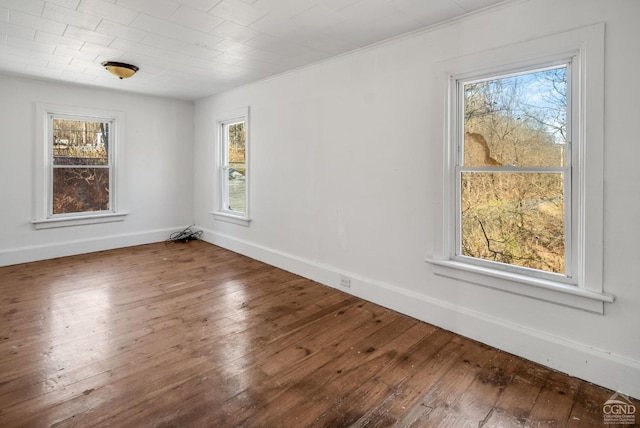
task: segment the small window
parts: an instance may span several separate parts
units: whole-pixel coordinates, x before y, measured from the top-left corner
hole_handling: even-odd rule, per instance
[[[224,123],[221,128],[224,143],[222,172],[223,178],[223,204],[224,210],[243,216],[247,214],[247,182],[246,178],[247,174],[246,153],[246,120],[242,119],[240,120]]]
[[[248,110],[241,110],[224,115],[217,121],[218,127],[220,188],[219,201],[219,210],[212,212],[216,219],[243,225],[249,225],[249,147],[250,143],[249,133]]]
[[[49,217],[64,215],[93,213],[98,212],[112,212],[111,190],[113,161],[110,155],[110,147],[113,124],[113,120],[99,120],[70,116],[64,116],[52,114],[50,118],[50,131],[51,179]]]
[[[563,278],[572,283],[571,235],[573,216],[571,211],[572,187],[571,125],[568,92],[571,63],[567,63],[502,75],[494,75],[457,81],[459,128],[456,175],[457,222],[456,227],[456,258],[468,262],[516,271],[526,269],[528,274],[538,275],[553,274],[556,279]]]

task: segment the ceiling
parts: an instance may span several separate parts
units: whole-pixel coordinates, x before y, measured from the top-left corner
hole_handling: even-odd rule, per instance
[[[200,98],[289,70],[297,68],[503,2],[505,0],[46,0],[0,0],[0,73],[26,76],[191,100]],[[131,63],[141,68],[132,79],[119,80],[103,69],[100,63],[107,60]]]

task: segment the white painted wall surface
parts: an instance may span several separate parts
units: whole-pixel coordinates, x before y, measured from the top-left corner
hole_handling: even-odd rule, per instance
[[[579,377],[640,398],[640,265],[636,254],[640,239],[640,200],[638,188],[640,181],[640,143],[636,124],[640,115],[640,86],[635,83],[640,63],[639,1],[633,0],[527,0],[393,41],[199,101],[195,108],[195,166],[194,203],[196,224],[205,229],[208,240],[338,288],[340,273],[352,277],[351,293]],[[616,302],[606,305],[603,316],[436,276],[424,259],[432,255],[438,232],[434,221],[442,209],[438,196],[442,190],[444,90],[438,64],[451,58],[599,23],[606,24],[605,59],[605,160],[604,291],[616,295]],[[247,106],[251,107],[251,224],[249,228],[213,220],[210,211],[216,207],[218,177],[213,166],[216,113]]]
[[[193,103],[75,86],[50,83],[0,75],[0,239],[0,266],[22,262],[158,241],[168,238],[170,233],[191,224],[193,215],[192,173],[193,159]],[[35,169],[34,144],[40,144],[35,135],[35,103],[49,103],[125,112],[125,139],[119,142],[118,150],[122,150],[124,162],[116,167],[124,169],[124,179],[121,184],[122,196],[119,209],[130,212],[123,222],[90,225],[42,230],[35,230],[30,222],[35,219],[34,184]]]

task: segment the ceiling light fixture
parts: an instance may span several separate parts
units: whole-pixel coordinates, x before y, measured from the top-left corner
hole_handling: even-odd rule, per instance
[[[130,64],[110,61],[102,62],[102,66],[111,73],[120,79],[129,78],[133,76],[139,69],[139,67]]]

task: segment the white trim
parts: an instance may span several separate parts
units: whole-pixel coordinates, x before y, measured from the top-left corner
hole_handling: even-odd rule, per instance
[[[616,297],[610,294],[594,292],[561,282],[503,271],[456,261],[428,259],[426,261],[434,266],[434,273],[437,275],[491,288],[552,303],[600,314],[604,313],[604,303],[612,303]]]
[[[214,115],[216,118],[216,134],[215,134],[217,150],[217,158],[215,163],[218,167],[218,198],[216,198],[218,207],[212,213],[216,219],[246,226],[249,226],[250,220],[250,178],[251,174],[250,157],[251,146],[250,123],[250,107],[246,107],[224,112],[219,112]],[[224,127],[227,124],[232,124],[240,121],[245,122],[245,212],[237,212],[226,208],[226,188],[228,181],[228,175],[226,161]]]
[[[34,219],[32,223],[36,229],[44,229],[124,220],[127,213],[119,211],[123,203],[122,182],[124,168],[122,164],[124,158],[123,149],[125,118],[125,112],[45,103],[36,103],[34,148],[35,158],[34,188],[35,202]],[[112,121],[113,128],[111,132],[114,138],[109,142],[110,172],[110,208],[108,212],[101,211],[94,213],[72,213],[68,215],[55,215],[50,214],[51,172],[51,159],[50,152],[51,148],[49,124],[49,115],[62,116],[67,115],[81,118]]]
[[[211,213],[216,221],[217,220],[248,227],[251,221],[251,219],[225,212],[210,211],[210,215]]]
[[[106,213],[102,212],[97,214],[74,216],[54,217],[45,219],[35,220],[31,222],[37,230],[73,226],[95,224],[124,221],[124,218],[129,214],[126,212],[112,213],[110,212]]]
[[[635,397],[640,397],[640,359],[614,353],[570,340],[547,332],[530,328],[386,283],[250,242],[199,227],[203,232],[203,240],[313,280],[407,315],[495,347],[568,374]],[[351,278],[351,288],[346,288],[339,286],[341,277]]]
[[[427,261],[435,266],[434,273],[467,282],[594,312],[603,313],[603,302],[611,303],[615,298],[604,292],[603,275],[603,210],[604,90],[604,23],[497,48],[484,52],[446,60],[440,63],[446,106],[444,121],[444,162],[442,195],[443,209],[434,222],[434,232],[441,237]],[[496,269],[463,263],[455,253],[456,183],[456,146],[452,143],[458,132],[454,85],[458,79],[474,76],[498,74],[505,70],[518,71],[548,63],[554,63],[573,56],[571,69],[580,94],[572,116],[580,119],[580,127],[574,124],[572,144],[582,158],[575,160],[580,176],[572,177],[576,202],[568,206],[574,210],[571,234],[580,245],[571,251],[573,266],[572,277],[577,279],[577,290],[569,289],[565,281],[555,281],[552,276],[532,277],[523,281],[524,275],[514,275],[508,272],[496,274]]]
[[[128,233],[108,236],[65,241],[39,245],[33,245],[0,250],[0,266],[4,266],[63,257],[127,247],[165,241],[174,232],[184,229],[184,227],[175,227],[145,231],[145,232]]]

